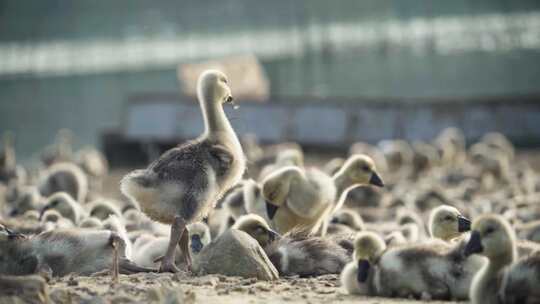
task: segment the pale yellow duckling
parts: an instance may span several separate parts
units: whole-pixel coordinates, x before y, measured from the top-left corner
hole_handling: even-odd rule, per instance
[[[476,254],[482,255],[488,258],[488,262],[475,276],[470,289],[470,299],[473,304],[486,303],[538,303],[540,299],[540,276],[540,256],[538,252],[517,260],[517,251],[515,237],[515,233],[506,220],[499,215],[489,214],[481,216],[473,222],[471,237],[465,249],[465,255]]]
[[[340,275],[341,284],[349,294],[355,294],[373,296],[377,295],[377,291],[374,282],[374,278],[377,271],[377,265],[379,257],[386,249],[385,243],[377,233],[366,231],[364,231],[357,234],[354,241],[354,246],[353,261],[347,264]]]
[[[335,212],[332,216],[327,232],[330,234],[345,234],[354,233],[365,229],[363,221],[361,217],[358,213],[351,209],[342,209]]]
[[[266,200],[266,206],[268,218],[272,221],[272,225],[278,232],[283,234],[295,228],[303,229],[311,233],[315,233],[320,229],[327,214],[333,209],[334,201],[336,197],[336,189],[331,177],[316,169],[305,170],[299,167],[288,166],[280,169],[269,174],[262,182],[262,190],[263,196]]]
[[[429,221],[429,232],[431,237],[440,239],[448,242],[462,235],[462,233],[469,231],[471,224],[470,220],[463,216],[457,208],[447,205],[442,205],[431,210]]]

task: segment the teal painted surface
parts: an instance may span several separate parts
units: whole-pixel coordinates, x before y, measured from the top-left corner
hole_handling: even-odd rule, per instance
[[[286,31],[306,30],[309,34],[297,42],[304,47],[302,53],[262,58],[262,62],[268,74],[273,95],[298,96],[309,95],[351,97],[461,97],[495,95],[531,94],[539,92],[540,74],[540,51],[536,49],[487,52],[476,50],[445,54],[433,51],[415,52],[408,47],[380,44],[367,48],[351,48],[341,51],[327,39],[329,25],[336,23],[375,22],[393,20],[406,22],[420,18],[452,17],[535,12],[540,11],[540,1],[494,1],[490,0],[430,1],[334,1],[320,0],[290,1],[286,0],[270,1],[235,0],[229,1],[126,1],[31,1],[5,0],[0,3],[0,44],[17,42],[36,43],[59,40],[80,41],[103,39],[118,41],[132,37],[175,37],[186,34],[193,35],[222,34],[274,29]],[[75,130],[77,145],[98,143],[99,133],[104,129],[120,127],[126,98],[130,95],[142,92],[178,92],[175,67],[171,64],[145,70],[125,71],[119,70],[105,73],[40,77],[26,74],[0,76],[0,131],[13,130],[17,135],[17,147],[23,158],[31,157],[37,149],[52,141],[57,129],[65,127]],[[309,32],[310,27],[321,29]]]

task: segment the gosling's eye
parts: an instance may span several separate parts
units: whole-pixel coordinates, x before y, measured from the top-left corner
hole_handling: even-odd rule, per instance
[[[449,221],[453,220],[453,217],[451,216],[446,216],[444,219],[444,220]]]
[[[258,226],[255,230],[257,234],[261,234],[265,232],[265,229],[264,228],[259,226],[259,228]]]
[[[491,234],[492,233],[495,231],[495,228],[491,227],[489,227],[485,230],[484,234],[487,235]]]
[[[362,168],[363,171],[368,172],[370,171],[370,169],[367,165],[363,165]]]
[[[222,81],[227,84],[228,82],[226,78],[223,78]]]

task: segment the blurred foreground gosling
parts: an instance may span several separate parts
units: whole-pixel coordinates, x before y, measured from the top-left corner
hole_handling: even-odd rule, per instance
[[[116,271],[127,274],[139,272],[148,272],[156,270],[138,266],[125,257],[125,241],[114,232],[102,230],[101,231],[84,229],[61,229],[44,232],[30,237],[15,233],[0,225],[0,274],[23,275],[37,273],[45,273],[55,276],[62,276],[72,273],[79,275],[89,275],[113,268],[113,276]]]
[[[486,303],[540,303],[540,253],[536,252],[530,255],[517,260],[517,251],[515,237],[515,233],[508,223],[502,216],[490,214],[479,217],[473,224],[471,237],[465,249],[465,255],[478,254],[488,258],[488,262],[475,276],[470,289],[470,299],[473,304]]]

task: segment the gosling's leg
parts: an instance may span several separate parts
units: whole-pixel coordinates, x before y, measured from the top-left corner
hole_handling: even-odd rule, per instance
[[[182,218],[177,216],[174,220],[171,226],[171,231],[170,238],[167,250],[165,256],[163,257],[160,269],[160,272],[171,272],[175,273],[180,271],[175,264],[175,251],[183,235],[185,234],[187,235],[186,227],[186,223]]]
[[[183,233],[179,244],[183,254],[185,261],[184,261],[186,265],[187,269],[187,271],[191,271],[192,261],[190,252],[189,247],[189,234],[187,230]]]
[[[119,279],[119,255],[118,244],[118,240],[117,238],[113,238],[112,246],[113,248],[113,252],[112,271],[112,275],[111,273],[112,279],[112,283],[113,285],[118,283]]]

